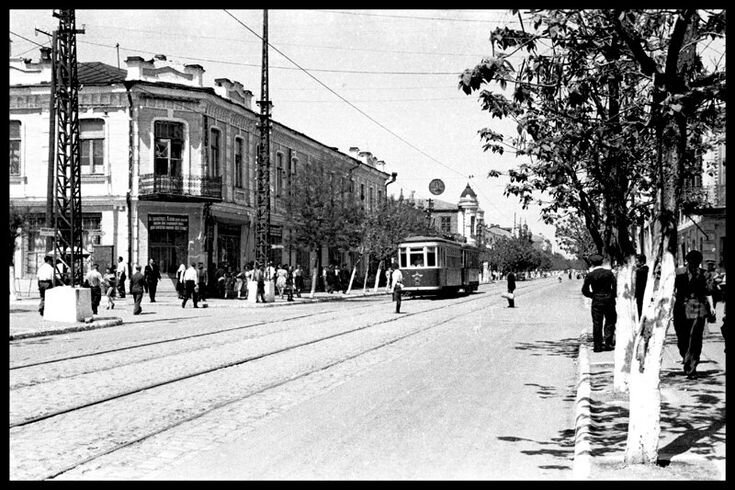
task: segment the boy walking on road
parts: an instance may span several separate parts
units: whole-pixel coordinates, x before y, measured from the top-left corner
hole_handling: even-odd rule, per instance
[[[584,296],[592,299],[591,312],[593,324],[593,351],[598,352],[614,350],[614,339],[616,319],[616,279],[611,270],[602,267],[603,257],[597,253],[589,257],[593,268],[587,275],[584,281],[582,292]],[[604,320],[604,339],[603,336],[603,318]]]

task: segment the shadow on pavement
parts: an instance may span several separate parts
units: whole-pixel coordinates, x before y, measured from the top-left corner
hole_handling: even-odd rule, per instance
[[[518,343],[514,348],[517,350],[523,350],[532,351],[532,355],[538,356],[547,355],[563,356],[572,359],[577,359],[579,342],[579,338],[567,338],[558,340],[543,340],[532,342],[526,342]]]

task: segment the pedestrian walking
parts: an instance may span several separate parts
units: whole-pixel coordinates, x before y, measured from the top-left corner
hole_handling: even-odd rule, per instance
[[[340,275],[339,280],[343,294],[346,294],[349,286],[349,271],[343,264],[339,270]]]
[[[118,257],[118,262],[116,272],[116,282],[120,299],[121,298],[125,298],[125,280],[127,279],[129,271],[128,268],[128,264],[124,260],[122,256]]]
[[[506,272],[507,289],[506,296],[505,296],[508,302],[508,308],[515,308],[515,296],[514,292],[516,288],[516,278],[515,274],[512,269],[508,269]],[[561,282],[561,275],[560,280]]]
[[[176,284],[176,288],[178,295],[178,299],[183,299],[185,295],[185,286],[184,275],[187,269],[184,263],[182,262],[177,270],[176,275],[177,282]]]
[[[304,289],[303,271],[300,264],[297,264],[293,274],[294,276],[294,282],[295,290],[297,297],[301,298],[301,291]]]
[[[710,292],[711,292],[713,306],[715,309],[719,300],[719,286],[722,280],[721,274],[720,274],[714,261],[710,259],[707,263],[707,269],[705,273],[705,276],[707,280],[707,285]]]
[[[98,264],[93,263],[90,270],[85,277],[84,283],[86,287],[90,288],[92,310],[93,314],[98,314],[98,308],[101,301],[103,278],[98,269]]]
[[[157,289],[157,284],[161,277],[160,270],[158,265],[155,260],[156,259],[150,258],[148,266],[147,264],[144,270],[145,282],[147,286],[149,296],[151,303],[156,302],[155,298]]]
[[[207,292],[208,284],[208,271],[204,266],[203,262],[198,262],[197,279],[197,289],[198,299],[203,302],[205,302],[208,296]]]
[[[700,266],[702,259],[702,253],[697,250],[691,250],[685,257],[687,268],[676,275],[674,286],[675,298],[673,316],[674,326],[677,338],[677,346],[682,359],[684,372],[689,379],[696,376],[696,368],[699,362],[702,346],[702,340],[705,321],[714,323],[716,319],[715,311],[705,272]]]
[[[593,352],[599,352],[606,350],[613,350],[615,341],[615,326],[617,317],[616,310],[616,279],[612,271],[602,267],[603,257],[598,254],[593,254],[589,259],[593,267],[585,278],[582,289],[582,295],[592,299],[591,311],[593,326]]]
[[[287,301],[294,301],[293,296],[294,283],[293,272],[293,266],[288,266],[287,270],[286,281]]]
[[[251,281],[253,281],[253,265],[250,263],[248,263],[245,268],[244,277],[244,281],[243,288],[246,301],[249,297],[250,291],[249,293],[250,285]]]
[[[225,299],[236,299],[235,284],[236,280],[235,279],[235,275],[229,266],[225,269],[225,282],[224,280],[225,288]]]
[[[643,301],[646,287],[649,269],[646,263],[646,256],[643,254],[636,255],[635,286],[635,295],[639,318],[639,320],[642,316]]]
[[[198,278],[198,272],[196,268],[196,262],[191,262],[191,266],[185,270],[183,277],[185,288],[185,295],[181,305],[184,309],[188,299],[192,299],[194,308],[198,308],[198,294],[196,290]]]
[[[245,299],[247,299],[247,265],[244,265],[242,271],[238,272],[235,277],[235,286],[236,296],[238,299],[244,294]]]
[[[38,269],[36,274],[37,276],[37,283],[40,296],[40,301],[38,309],[41,316],[44,316],[45,306],[45,294],[47,290],[53,288],[54,271],[53,262],[53,257],[48,255],[44,257],[44,262]]]
[[[133,315],[139,315],[142,311],[142,306],[141,308],[142,299],[145,289],[146,280],[144,275],[141,271],[141,266],[138,264],[135,265],[135,271],[131,279],[130,291],[134,300]]]
[[[257,284],[256,303],[260,302],[265,303],[265,271],[263,265],[259,266],[256,262],[254,273],[254,279]]]
[[[110,267],[106,272],[106,273],[103,277],[103,284],[105,291],[105,295],[107,303],[105,309],[109,310],[114,309],[115,283],[116,271],[114,267]]]
[[[392,267],[393,271],[391,277],[392,282],[391,287],[393,294],[393,299],[396,303],[396,307],[395,312],[400,313],[402,291],[403,287],[403,276],[401,271],[397,263],[393,263]]]
[[[287,271],[280,263],[276,270],[276,287],[281,298],[284,299],[284,295],[286,287]]]

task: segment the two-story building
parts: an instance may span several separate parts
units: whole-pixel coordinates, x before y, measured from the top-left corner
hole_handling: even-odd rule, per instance
[[[432,226],[444,234],[455,236],[469,244],[476,245],[482,242],[482,237],[485,229],[483,225],[484,217],[484,212],[479,206],[476,194],[468,183],[456,204],[437,199],[427,199],[410,197],[408,202],[414,202],[414,205],[420,209],[430,210]]]
[[[236,269],[255,259],[256,158],[259,139],[259,114],[251,109],[253,95],[238,82],[223,78],[214,80],[214,87],[203,86],[204,67],[195,64],[177,65],[159,55],[150,60],[129,56],[124,70],[98,62],[78,63],[82,209],[85,245],[100,266],[109,266],[119,255],[131,264],[143,264],[155,257],[164,273],[172,276],[181,263],[204,262],[212,270],[214,265],[224,263]],[[37,230],[43,224],[47,195],[51,62],[48,49],[42,49],[39,62],[18,58],[10,58],[9,122],[10,130],[10,200],[14,205],[30,210],[30,225],[15,255],[16,277],[32,278],[45,253],[45,240]],[[288,230],[284,230],[285,198],[296,172],[319,166],[345,181],[368,212],[386,197],[385,186],[391,180],[383,162],[356,148],[346,154],[273,120],[270,161],[271,259],[275,262],[309,265],[311,257],[307,251],[280,247]],[[320,252],[324,263],[330,258],[329,243]]]

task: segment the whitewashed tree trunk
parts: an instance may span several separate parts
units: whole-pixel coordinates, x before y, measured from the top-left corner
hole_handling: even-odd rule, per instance
[[[317,271],[316,262],[312,268],[312,277],[311,286],[310,297],[313,298],[315,294],[316,285],[317,281]]]
[[[375,280],[373,291],[373,292],[377,294],[380,277],[382,273],[382,269],[383,261],[381,260],[378,267],[376,275]]]
[[[17,298],[17,293],[15,283],[15,270],[13,265],[9,265],[9,282],[10,300],[14,302]]]
[[[626,464],[656,464],[658,457],[658,449],[660,430],[660,374],[665,338],[672,315],[675,268],[674,258],[671,253],[665,251],[661,263],[661,278],[656,282],[654,269],[649,270],[649,284],[646,288],[646,294],[649,298],[649,287],[653,294],[653,302],[647,302],[644,296],[643,323],[643,332],[636,336],[634,356],[632,360],[629,384],[629,426],[624,460]]]
[[[616,305],[617,319],[615,331],[614,374],[613,385],[614,391],[625,393],[628,389],[631,360],[633,355],[638,324],[638,316],[635,298],[635,257],[631,256],[620,269],[617,276],[617,292]]]
[[[352,271],[350,279],[348,288],[346,294],[350,294],[355,276],[356,275],[356,271],[357,265],[354,265]]]
[[[368,258],[366,262],[366,268],[364,280],[363,289],[363,293],[364,295],[367,291],[367,284],[369,268],[369,255],[368,253]]]

